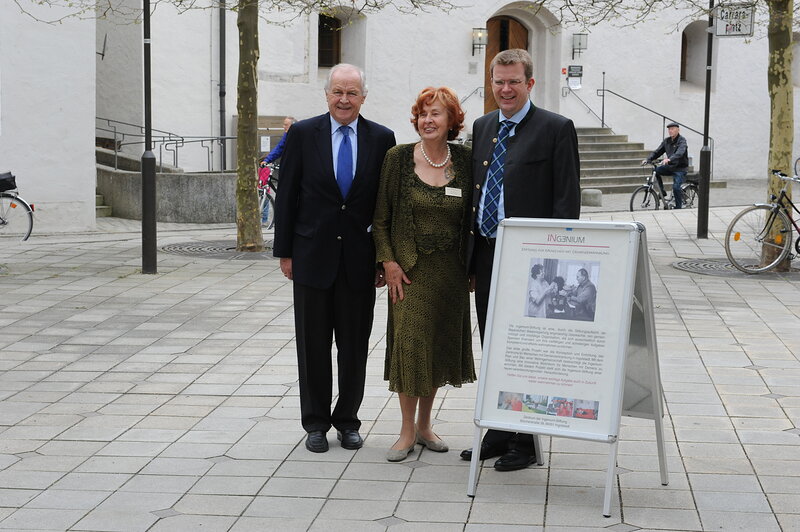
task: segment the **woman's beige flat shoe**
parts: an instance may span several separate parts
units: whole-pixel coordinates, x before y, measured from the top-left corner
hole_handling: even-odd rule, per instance
[[[417,439],[417,443],[418,443],[426,447],[430,450],[436,452],[447,452],[450,448],[441,439],[435,440],[428,440],[422,437],[418,431],[416,435]]]
[[[413,443],[410,447],[403,449],[396,450],[394,449],[388,449],[386,456],[387,461],[392,462],[398,462],[402,461],[406,459],[410,453],[414,451],[416,443]]]

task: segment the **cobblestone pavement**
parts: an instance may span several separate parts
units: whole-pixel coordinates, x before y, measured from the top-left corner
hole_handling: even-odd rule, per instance
[[[382,378],[386,293],[379,293],[363,409],[365,446],[356,452],[342,449],[330,432],[331,450],[323,455],[306,452],[299,417],[291,290],[273,258],[236,259],[222,253],[158,253],[158,274],[141,275],[141,241],[138,222],[100,218],[97,231],[81,234],[37,235],[26,243],[0,242],[0,529],[100,531],[264,531],[268,530],[433,531],[745,530],[749,531],[800,530],[800,383],[799,274],[692,273],[672,267],[677,260],[724,258],[721,240],[727,223],[740,208],[726,205],[760,200],[764,190],[742,185],[718,194],[709,215],[709,239],[696,239],[696,210],[636,213],[647,228],[662,378],[665,391],[669,486],[660,486],[653,422],[623,417],[611,518],[601,517],[607,446],[564,438],[544,438],[545,465],[503,474],[484,463],[475,499],[465,496],[469,464],[459,459],[457,450],[471,446],[476,385],[442,389],[435,404],[436,430],[453,450],[440,454],[418,447],[409,461],[392,465],[383,459],[399,428],[399,407]],[[159,224],[159,246],[199,247],[236,238],[232,225]],[[632,220],[623,195],[606,197],[602,208],[585,209],[584,220]]]

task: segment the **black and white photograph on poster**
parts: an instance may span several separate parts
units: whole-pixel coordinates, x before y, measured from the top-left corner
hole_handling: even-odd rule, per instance
[[[532,258],[530,262],[528,284],[525,300],[525,317],[589,321],[594,321],[596,306],[600,263],[596,261],[586,261],[545,258]]]

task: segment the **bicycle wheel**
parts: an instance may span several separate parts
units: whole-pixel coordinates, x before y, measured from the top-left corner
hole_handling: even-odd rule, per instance
[[[658,210],[659,206],[659,199],[655,192],[650,188],[646,186],[640,186],[632,193],[630,203],[630,211],[643,210]]]
[[[728,226],[725,238],[725,250],[728,258],[733,266],[746,273],[756,273],[766,271],[774,267],[787,257],[792,243],[792,229],[786,214],[779,210],[775,210],[769,205],[755,205],[744,210],[737,215]]]
[[[268,229],[272,229],[274,225],[275,211],[275,201],[273,195],[265,192],[262,197],[260,202],[262,215],[262,228]]]
[[[27,240],[31,233],[33,224],[33,214],[32,209],[28,203],[14,194],[6,193],[0,193],[0,236],[8,236],[20,238],[22,241]]]
[[[685,183],[681,185],[682,201],[683,203],[682,208],[693,208],[697,200],[698,190],[697,186],[693,183]]]

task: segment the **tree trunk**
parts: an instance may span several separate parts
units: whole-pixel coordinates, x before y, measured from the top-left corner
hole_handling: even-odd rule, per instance
[[[257,127],[257,65],[259,57],[258,28],[258,0],[239,0],[237,22],[239,38],[239,64],[237,94],[238,125],[237,134],[237,184],[236,188],[237,251],[263,251],[264,245],[256,185],[258,150]]]
[[[769,10],[768,40],[769,46],[768,83],[771,116],[770,145],[768,163],[769,194],[778,194],[784,183],[780,179],[771,175],[770,169],[778,169],[790,175],[792,170],[793,123],[793,94],[791,66],[792,62],[792,34],[793,0],[766,0]],[[764,261],[774,260],[775,246],[765,246],[762,251]],[[788,258],[776,267],[776,271],[787,271],[791,268]],[[774,240],[777,235],[771,235],[767,238]],[[791,219],[792,215],[791,209],[788,214]],[[767,256],[768,252],[774,255],[771,257]],[[787,193],[792,193],[790,188]]]

